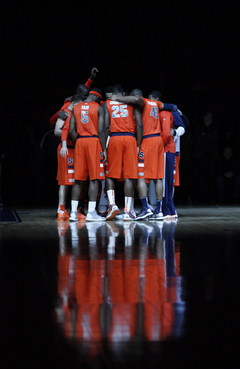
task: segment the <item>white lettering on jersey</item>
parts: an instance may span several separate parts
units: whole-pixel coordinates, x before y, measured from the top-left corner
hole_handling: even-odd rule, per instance
[[[157,106],[157,103],[156,102],[148,101],[147,102],[148,104],[152,106]]]
[[[89,106],[82,106],[81,109],[86,110],[90,109],[89,108]]]

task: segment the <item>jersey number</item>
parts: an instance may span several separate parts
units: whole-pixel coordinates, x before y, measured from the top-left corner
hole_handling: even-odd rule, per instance
[[[152,116],[156,119],[158,119],[158,108],[157,107],[153,107],[151,111],[150,116]]]
[[[81,111],[81,122],[84,123],[88,123],[89,122],[88,111]]]
[[[123,118],[128,116],[128,114],[127,105],[122,105],[118,106],[118,105],[115,106],[116,105],[112,106],[113,114],[112,112],[112,117],[114,118],[118,118],[122,117]]]

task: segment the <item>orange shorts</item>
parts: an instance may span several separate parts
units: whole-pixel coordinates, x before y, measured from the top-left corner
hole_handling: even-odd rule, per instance
[[[58,163],[58,168],[57,175],[58,185],[73,185],[74,183],[74,148],[72,148],[68,147],[68,154],[66,158],[62,158],[60,154],[60,149],[61,151],[62,144],[60,143],[58,147],[57,153]]]
[[[109,141],[108,152],[108,169],[106,173],[106,177],[114,178],[119,179],[137,179],[137,142],[135,136],[123,135],[117,136],[111,136]]]
[[[180,153],[179,151],[179,155],[175,156],[175,162],[173,176],[173,186],[175,187],[180,186],[179,168],[180,157]]]
[[[138,178],[144,178],[149,180],[152,179],[160,179],[164,178],[164,146],[162,138],[159,136],[152,136],[154,137],[144,138],[142,141],[141,147],[139,152],[138,163]]]
[[[76,142],[75,148],[74,165],[74,179],[82,181],[86,180],[89,176],[90,180],[94,180],[96,179],[100,180],[104,180],[105,178],[102,148],[99,139],[96,137],[91,137],[87,138],[78,138]]]

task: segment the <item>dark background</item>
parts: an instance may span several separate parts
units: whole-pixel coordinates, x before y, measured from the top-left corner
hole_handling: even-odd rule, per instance
[[[188,117],[192,127],[200,122],[206,109],[214,111],[214,118],[223,137],[229,129],[237,134],[239,125],[238,108],[239,64],[239,24],[236,4],[222,0],[194,2],[190,1],[151,1],[143,3],[126,1],[116,2],[76,2],[38,1],[25,3],[17,0],[2,4],[2,38],[1,49],[2,53],[1,126],[1,151],[5,151],[4,169],[2,178],[6,202],[36,202],[41,200],[35,198],[36,186],[48,188],[49,196],[38,196],[46,202],[53,201],[50,189],[53,185],[52,194],[56,193],[55,150],[57,142],[50,132],[44,144],[45,157],[39,160],[39,146],[45,133],[54,128],[49,125],[49,118],[61,107],[65,97],[73,94],[77,84],[86,82],[94,65],[100,71],[93,85],[104,90],[109,85],[120,83],[127,92],[136,87],[142,89],[146,97],[154,89],[160,90],[163,95],[163,101],[175,103]],[[41,176],[36,173],[49,166]]]

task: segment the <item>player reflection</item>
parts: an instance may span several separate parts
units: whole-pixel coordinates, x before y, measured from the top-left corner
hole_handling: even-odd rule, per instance
[[[157,222],[133,222],[119,224],[112,222],[102,224],[84,223],[79,230],[74,228],[61,233],[59,237],[65,237],[65,243],[71,242],[70,247],[63,252],[60,247],[59,262],[59,295],[62,301],[63,311],[61,320],[67,337],[77,338],[89,344],[88,349],[91,356],[99,352],[101,342],[128,342],[132,340],[165,340],[168,336],[181,335],[184,313],[184,304],[181,300],[181,279],[179,271],[179,249],[175,248],[174,234],[176,222],[155,221]]]

